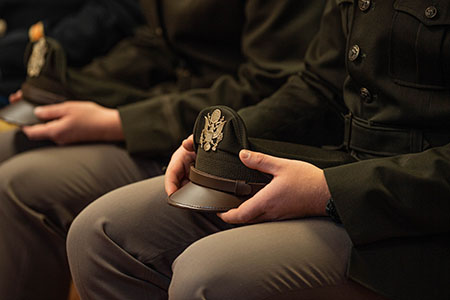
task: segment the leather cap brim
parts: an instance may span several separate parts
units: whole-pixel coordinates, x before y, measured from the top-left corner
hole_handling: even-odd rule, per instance
[[[208,188],[190,182],[169,196],[167,200],[170,205],[177,207],[201,211],[216,212],[227,211],[230,209],[238,207],[244,200],[234,195]]]
[[[21,87],[23,94],[23,99],[13,103],[0,110],[0,119],[2,119],[9,123],[21,126],[42,123],[42,121],[37,118],[34,113],[34,110],[36,106],[60,103],[64,101],[68,98],[63,95],[37,87],[27,82],[24,82]],[[50,80],[45,80],[47,85],[54,84],[51,86],[55,89],[62,89],[58,84]]]
[[[25,100],[20,100],[5,107],[0,110],[0,118],[9,123],[22,126],[25,125],[33,125],[42,122],[34,115],[34,110],[37,105],[31,103]]]

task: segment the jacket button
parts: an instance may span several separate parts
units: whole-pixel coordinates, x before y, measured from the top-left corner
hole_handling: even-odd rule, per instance
[[[2,36],[6,35],[7,28],[7,24],[5,20],[1,19],[0,20],[0,37],[4,37]]]
[[[188,69],[181,67],[178,68],[177,67],[175,71],[177,75],[180,78],[187,78],[191,76],[191,72]]]
[[[350,49],[348,53],[348,59],[353,62],[354,61],[359,57],[360,51],[360,47],[357,45],[353,45]]]
[[[363,88],[360,89],[360,96],[362,100],[366,103],[368,103],[372,102],[372,96],[369,90],[368,89],[363,87]]]
[[[371,4],[371,0],[359,0],[358,3],[359,9],[364,12],[368,10]]]
[[[425,9],[425,14],[426,18],[430,19],[434,18],[437,14],[438,11],[436,7],[434,6],[430,6]]]
[[[163,33],[163,31],[161,27],[156,27],[158,28],[155,28],[154,32],[156,36],[161,37]]]

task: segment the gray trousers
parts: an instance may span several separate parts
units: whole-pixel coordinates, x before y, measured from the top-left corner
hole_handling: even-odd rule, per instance
[[[67,244],[69,263],[75,284],[83,300],[116,299],[170,299],[174,300],[217,299],[229,300],[238,299],[252,300],[313,299],[385,299],[346,278],[346,270],[352,244],[345,230],[326,218],[314,218],[266,223],[235,227],[222,222],[215,214],[199,213],[172,207],[166,203],[162,176],[123,187],[106,195],[89,205],[75,220],[69,232]]]
[[[123,148],[110,144],[95,144],[59,147],[45,143],[36,143],[28,141],[17,131],[0,132],[0,300],[58,300],[67,299],[70,277],[65,248],[65,241],[68,229],[75,216],[88,204],[109,191],[124,185],[162,173],[155,163],[154,169],[144,170],[131,158]]]

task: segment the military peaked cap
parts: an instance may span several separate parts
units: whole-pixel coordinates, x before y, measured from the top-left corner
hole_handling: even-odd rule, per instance
[[[194,125],[194,145],[196,153],[195,164],[191,166],[189,176],[190,182],[168,197],[168,204],[178,207],[204,211],[225,211],[237,207],[267,185],[271,181],[272,176],[247,167],[239,160],[239,152],[244,149],[260,152],[283,158],[294,159],[309,162],[323,168],[355,161],[347,152],[327,150],[320,148],[284,142],[253,138],[247,137],[247,130],[243,120],[233,109],[225,106],[212,106],[201,111]]]
[[[27,68],[27,78],[21,87],[23,94],[23,100],[11,104],[0,110],[0,118],[10,123],[20,125],[31,125],[42,122],[34,115],[34,108],[38,106],[62,102],[69,98],[70,96],[67,90],[64,86],[66,65],[66,60],[64,52],[59,44],[50,38],[40,38],[37,42],[30,44],[26,52]]]

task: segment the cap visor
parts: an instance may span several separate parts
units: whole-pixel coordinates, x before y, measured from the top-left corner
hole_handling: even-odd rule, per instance
[[[5,107],[0,110],[0,118],[9,123],[19,125],[33,125],[42,122],[35,116],[34,111],[35,105],[25,100],[20,100]]]
[[[190,182],[168,197],[167,201],[171,205],[177,207],[201,211],[216,212],[226,211],[230,209],[238,207],[244,200],[236,196],[226,193],[200,186]]]

